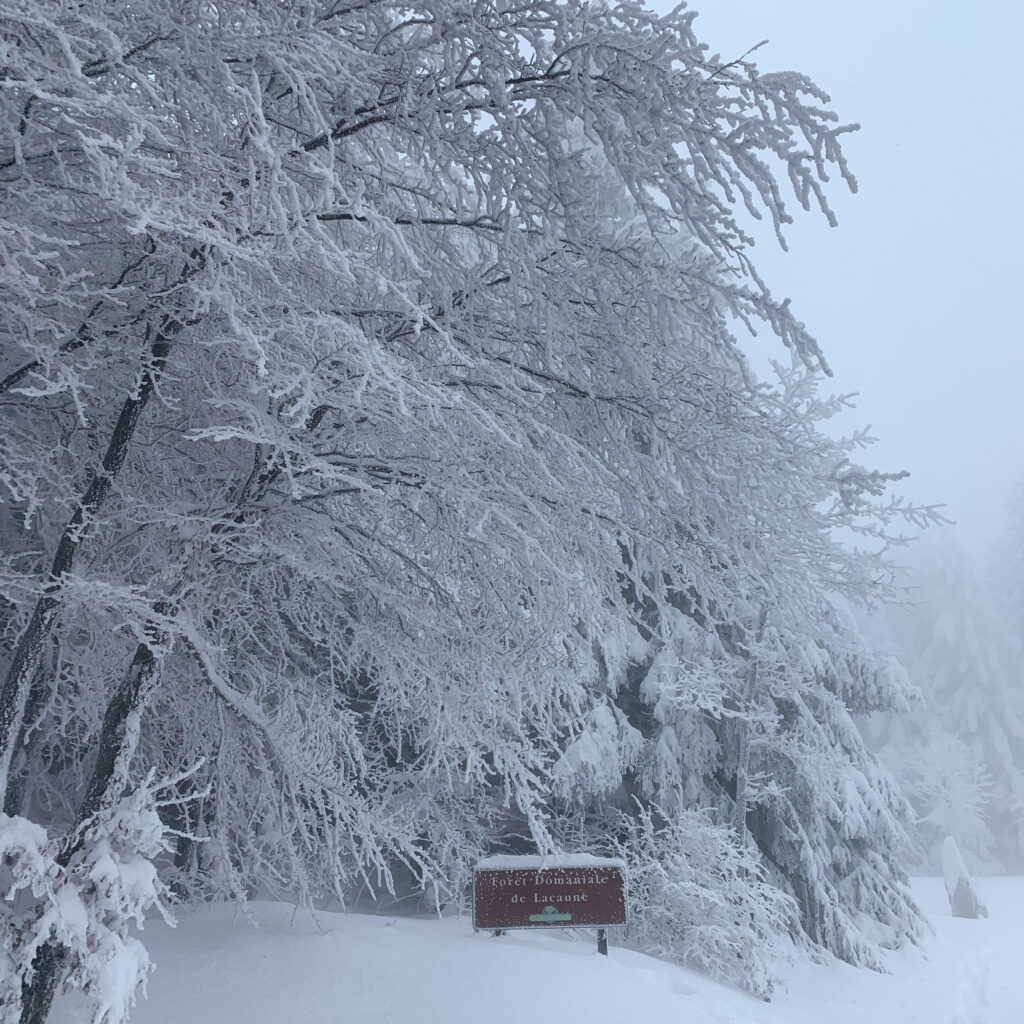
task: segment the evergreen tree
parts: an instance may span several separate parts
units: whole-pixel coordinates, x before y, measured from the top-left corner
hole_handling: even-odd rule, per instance
[[[1024,863],[1021,810],[1024,805],[1024,703],[1019,686],[1019,650],[1005,617],[965,550],[951,537],[919,544],[907,582],[912,603],[888,612],[883,623],[893,649],[921,694],[910,715],[874,720],[868,727],[914,806],[918,822],[916,833],[919,865],[930,871],[939,870],[942,841],[951,834],[973,869],[1019,871]]]
[[[613,711],[591,720],[559,764],[567,794],[590,793],[597,803],[576,827],[600,833],[612,806],[625,816],[627,834],[643,838],[633,859],[644,862],[652,842],[645,814],[655,822],[654,835],[680,857],[671,823],[703,813],[700,849],[717,842],[720,863],[755,853],[758,869],[745,876],[745,896],[754,918],[797,921],[804,940],[822,945],[851,962],[880,967],[879,948],[922,935],[923,923],[913,904],[906,875],[908,807],[890,775],[862,741],[853,716],[907,707],[910,687],[894,659],[875,654],[858,629],[850,603],[868,603],[883,592],[875,582],[887,572],[880,555],[846,548],[836,535],[841,528],[877,532],[892,516],[917,512],[877,502],[885,481],[847,461],[857,439],[835,442],[815,429],[836,407],[818,400],[813,376],[781,370],[774,419],[763,435],[748,427],[744,440],[758,448],[740,475],[731,461],[743,450],[734,437],[720,450],[708,448],[702,467],[719,482],[689,480],[676,507],[683,523],[675,549],[649,553],[644,583],[633,583],[631,593],[646,593],[639,630],[630,640],[599,641]],[[765,993],[771,987],[766,945],[749,932],[730,936],[749,968],[737,973]],[[771,531],[762,509],[782,463],[786,465],[788,531]],[[793,916],[764,896],[764,881],[792,899]],[[699,527],[708,493],[717,502],[706,539]],[[655,886],[654,906],[668,898],[662,886]]]

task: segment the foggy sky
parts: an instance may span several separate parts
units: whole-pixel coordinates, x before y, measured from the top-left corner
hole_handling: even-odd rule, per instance
[[[865,0],[842,4],[821,0],[692,0],[698,37],[731,61],[765,38],[770,41],[752,57],[762,70],[799,70],[829,93],[841,120],[863,125],[844,145],[861,190],[852,196],[838,179],[829,195],[841,222],[837,228],[789,203],[797,222],[786,231],[790,252],[784,255],[764,232],[752,256],[777,298],[792,297],[795,313],[818,339],[833,370],[836,391],[859,391],[857,411],[841,420],[842,432],[869,424],[878,442],[861,460],[872,467],[912,471],[899,490],[920,503],[945,502],[962,541],[981,556],[1002,527],[1005,501],[1012,483],[1024,475],[1024,354],[1020,341],[1024,296],[1024,224],[1020,66],[1024,23],[1021,5],[1010,0],[978,0],[970,5],[914,0]]]

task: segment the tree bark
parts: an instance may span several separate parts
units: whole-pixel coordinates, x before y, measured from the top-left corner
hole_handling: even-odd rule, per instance
[[[97,755],[86,791],[67,842],[55,860],[65,869],[84,841],[85,828],[92,817],[110,808],[122,794],[127,784],[131,761],[138,743],[142,713],[156,682],[169,639],[168,630],[158,622],[175,616],[178,603],[172,598],[164,598],[154,606],[154,618],[146,625],[146,639],[137,646],[131,664],[108,703],[101,728]],[[58,943],[48,941],[34,956],[32,979],[22,984],[22,1008],[20,1024],[45,1024],[54,997],[67,971],[67,949]],[[218,532],[243,522],[246,504],[263,496],[280,471],[268,460],[260,466],[258,461],[241,491],[234,516]],[[316,423],[323,414],[318,412]]]
[[[20,1024],[44,1024],[51,1008],[53,999],[66,970],[67,953],[66,948],[57,944],[48,942],[37,951],[33,961],[33,979],[31,983],[22,985],[22,1004]]]
[[[161,377],[174,340],[185,324],[173,318],[164,321],[148,348],[139,386],[123,403],[103,459],[61,537],[43,591],[16,648],[0,694],[0,781],[5,805],[17,798],[17,782],[11,792],[8,775],[15,745],[21,729],[33,679],[38,674],[43,647],[52,630],[62,603],[60,592],[64,576],[72,570],[75,557],[126,458],[139,418]],[[76,829],[104,805],[118,776],[125,771],[134,748],[145,685],[155,676],[158,661],[148,647],[138,649],[129,670],[107,708],[101,732],[99,754],[76,823]],[[67,949],[50,941],[40,948],[34,959],[32,979],[22,985],[21,1024],[44,1024],[67,967]],[[81,840],[69,844],[56,859],[66,868]]]
[[[735,785],[735,796],[733,810],[733,828],[741,843],[746,843],[747,828],[746,823],[749,781],[750,737],[751,726],[749,720],[742,716],[748,714],[752,705],[757,699],[758,669],[757,656],[755,652],[752,662],[743,696],[743,705],[740,709],[739,730],[740,730]],[[768,612],[762,607],[757,635],[758,645],[762,641]]]
[[[29,759],[29,741],[32,730],[44,713],[52,692],[46,682],[54,667],[41,661],[31,685],[14,749],[8,776],[6,791],[3,795],[3,811],[10,817],[21,815],[28,778],[27,774]]]
[[[173,596],[159,600],[154,607],[154,617],[146,626],[146,639],[137,646],[131,664],[108,703],[101,728],[97,755],[86,791],[67,842],[55,860],[65,869],[82,844],[85,828],[91,818],[110,808],[122,794],[127,784],[131,761],[138,743],[142,713],[156,682],[169,639],[168,629],[159,622],[174,617],[179,606]],[[20,1024],[45,1024],[54,997],[67,971],[68,950],[57,942],[47,942],[34,957],[31,981],[23,983]],[[262,459],[258,451],[253,469],[240,491],[232,518],[213,528],[217,534],[244,522],[246,506],[261,499],[281,471],[271,456]],[[318,426],[326,412],[326,407],[318,407],[307,420],[306,427],[311,430]]]
[[[138,646],[129,668],[107,706],[101,729],[97,756],[86,792],[76,818],[76,829],[80,829],[94,816],[110,808],[122,794],[127,784],[130,764],[138,742],[141,716],[156,680],[168,638],[166,631],[151,626],[155,633],[150,641]],[[171,611],[167,602],[159,602],[156,609],[161,614]],[[74,844],[68,851],[68,858],[78,849]]]
[[[29,621],[18,642],[0,693],[0,789],[6,793],[10,763],[20,729],[32,682],[40,663],[44,643],[51,633],[62,603],[61,590],[65,576],[71,572],[78,548],[87,536],[126,458],[138,421],[162,374],[174,340],[185,324],[181,321],[171,318],[164,321],[148,347],[139,385],[123,404],[100,467],[96,472],[61,536],[48,576]]]
[[[97,758],[69,840],[55,859],[65,869],[82,846],[85,828],[91,818],[112,806],[121,795],[127,782],[129,766],[138,742],[141,716],[156,679],[168,637],[166,631],[151,624],[152,638],[138,647],[131,664],[107,706],[101,729]],[[31,980],[22,983],[22,1006],[20,1024],[44,1024],[67,968],[68,950],[59,943],[51,941],[44,944],[35,955]],[[168,604],[160,601],[156,610],[161,613],[171,611]]]
[[[160,324],[154,331],[147,329],[147,349],[138,383],[123,403],[100,467],[95,473],[61,537],[50,570],[28,624],[20,637],[0,692],[0,789],[5,801],[13,749],[19,735],[31,685],[39,664],[44,643],[52,631],[62,603],[61,589],[66,575],[71,572],[78,548],[86,538],[125,460],[139,419],[162,375],[174,341],[186,325],[185,319],[159,313],[154,320]],[[208,250],[199,246],[192,248],[175,284],[181,286],[206,265]],[[149,248],[139,261],[126,267],[121,279],[150,254]],[[20,380],[18,370],[5,384]]]

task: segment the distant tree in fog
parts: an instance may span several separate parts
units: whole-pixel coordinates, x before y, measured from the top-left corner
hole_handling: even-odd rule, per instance
[[[921,695],[907,715],[875,717],[868,729],[885,744],[881,753],[900,781],[918,816],[916,836],[920,860],[930,871],[939,869],[938,848],[945,834],[953,835],[974,870],[1023,870],[1024,864],[1024,702],[1018,644],[995,588],[986,582],[967,552],[952,537],[925,540],[914,549],[909,577],[910,604],[880,616],[891,645]]]

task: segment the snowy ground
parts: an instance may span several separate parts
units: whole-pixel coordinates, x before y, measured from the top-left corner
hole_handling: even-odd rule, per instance
[[[133,1014],[131,1024],[468,1024],[520,1024],[577,1020],[586,1024],[883,1024],[1021,1024],[1024,1020],[1024,878],[979,879],[978,888],[990,911],[988,920],[966,921],[951,918],[940,880],[921,880],[916,891],[937,932],[923,952],[908,949],[893,957],[891,975],[882,975],[838,964],[794,966],[788,970],[786,987],[769,1005],[689,971],[613,946],[609,958],[598,957],[590,937],[574,939],[562,933],[474,934],[467,919],[427,920],[357,915],[319,915],[319,925],[306,915],[273,904],[256,907],[261,929],[250,928],[228,908],[210,908],[184,918],[174,932],[154,921],[144,935],[158,969]],[[68,999],[54,1013],[57,1024],[80,1024],[88,1019],[81,1004]]]

